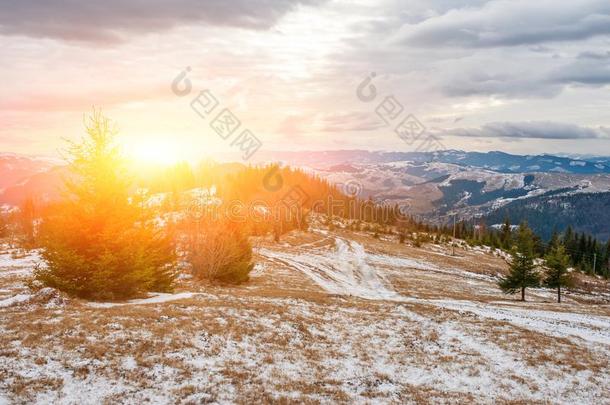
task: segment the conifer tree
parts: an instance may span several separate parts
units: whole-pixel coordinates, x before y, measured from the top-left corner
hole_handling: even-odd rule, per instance
[[[156,228],[152,219],[144,216],[142,207],[132,203],[129,193],[130,183],[125,161],[114,141],[115,132],[109,120],[95,110],[86,124],[87,135],[79,144],[72,144],[69,150],[71,175],[66,181],[66,191],[63,199],[43,220],[42,235],[43,257],[48,266],[35,271],[36,278],[47,285],[86,299],[123,299],[136,296],[147,291],[170,291],[175,277],[175,253],[169,237]]]
[[[558,233],[557,232],[555,228],[552,233],[551,237],[548,244],[548,249],[550,250],[557,246],[560,242],[560,238]]]
[[[511,225],[510,221],[508,217],[506,217],[501,229],[501,235],[500,239],[503,247],[506,249],[511,249],[512,247],[512,232]]]
[[[36,209],[35,204],[33,198],[29,197],[22,202],[19,208],[18,214],[19,226],[24,242],[26,246],[32,246],[35,238],[35,231]]]
[[[609,278],[610,276],[610,238],[606,244],[604,256],[602,264],[602,273],[604,277]]]
[[[7,215],[5,215],[1,210],[0,212],[0,238],[3,238],[7,236],[9,232],[8,231],[8,224]]]
[[[570,257],[572,264],[576,265],[575,251],[577,250],[576,241],[576,236],[571,225],[568,225],[564,233],[563,238],[563,244]]]
[[[399,238],[398,243],[400,244],[404,244],[405,242],[406,237],[406,233],[404,229],[400,229],[398,234]]]
[[[550,288],[557,288],[557,302],[561,303],[561,287],[570,287],[572,284],[572,279],[568,269],[570,261],[569,257],[566,253],[565,248],[561,245],[555,245],[545,257],[545,272],[544,285]]]
[[[525,289],[528,287],[536,287],[539,283],[539,277],[535,270],[534,259],[533,233],[525,221],[519,226],[516,243],[511,252],[512,258],[509,274],[504,278],[499,281],[498,285],[505,294],[513,294],[521,289],[521,300],[525,302]]]

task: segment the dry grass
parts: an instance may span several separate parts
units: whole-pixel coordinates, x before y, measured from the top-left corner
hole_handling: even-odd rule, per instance
[[[43,401],[67,402],[138,403],[149,401],[165,403],[200,403],[217,402],[290,404],[345,403],[545,403],[555,380],[563,381],[562,398],[583,400],[608,398],[609,352],[608,347],[579,344],[578,340],[558,337],[518,327],[506,321],[486,319],[467,312],[454,311],[423,302],[403,303],[365,300],[354,297],[330,296],[297,270],[266,262],[263,271],[243,286],[223,287],[198,284],[190,280],[182,280],[179,291],[203,291],[205,295],[159,304],[93,308],[76,299],[60,307],[26,303],[0,309],[0,393],[16,403]],[[413,270],[393,273],[390,278],[395,288],[404,295],[425,298],[450,298],[484,302],[504,299],[488,282],[467,283],[461,276]],[[487,257],[476,264],[469,260],[427,255],[426,251],[355,236],[375,252],[425,259],[439,265],[494,275],[502,265],[501,258]],[[294,233],[278,248],[288,250],[306,243],[321,247],[330,244],[324,235]],[[22,276],[0,277],[0,289],[9,289],[15,293],[24,291]],[[608,315],[608,309],[588,307],[576,301],[561,308]],[[259,245],[279,249],[270,241],[258,241]],[[548,302],[544,309],[557,307]]]

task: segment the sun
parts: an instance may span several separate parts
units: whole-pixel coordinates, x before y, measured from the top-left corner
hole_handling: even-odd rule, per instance
[[[184,155],[177,146],[175,142],[171,142],[163,139],[143,139],[125,145],[124,149],[127,156],[136,163],[148,164],[170,165],[184,160]]]

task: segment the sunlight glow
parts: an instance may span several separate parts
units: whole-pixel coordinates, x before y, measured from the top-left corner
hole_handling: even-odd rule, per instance
[[[160,139],[144,139],[125,145],[125,154],[136,163],[155,164],[169,165],[184,160],[183,154],[175,143]]]

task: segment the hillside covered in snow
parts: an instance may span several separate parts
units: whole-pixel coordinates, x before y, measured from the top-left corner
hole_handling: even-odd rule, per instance
[[[500,293],[495,282],[508,269],[503,256],[478,248],[460,248],[454,257],[446,246],[427,244],[419,248],[398,244],[390,235],[377,239],[367,232],[331,231],[317,224],[311,232],[294,231],[278,244],[266,238],[256,239],[255,269],[249,282],[239,286],[208,286],[193,282],[185,272],[174,294],[156,294],[124,302],[96,303],[67,297],[51,288],[32,290],[27,287],[33,268],[41,261],[36,251],[24,252],[4,246],[0,254],[0,403],[146,403],[250,403],[254,402],[319,403],[504,403],[509,402],[542,403],[552,398],[554,403],[605,403],[610,395],[610,297],[607,283],[588,278],[567,293],[563,304],[554,304],[554,292],[546,289],[528,290],[528,302],[522,303]]]

